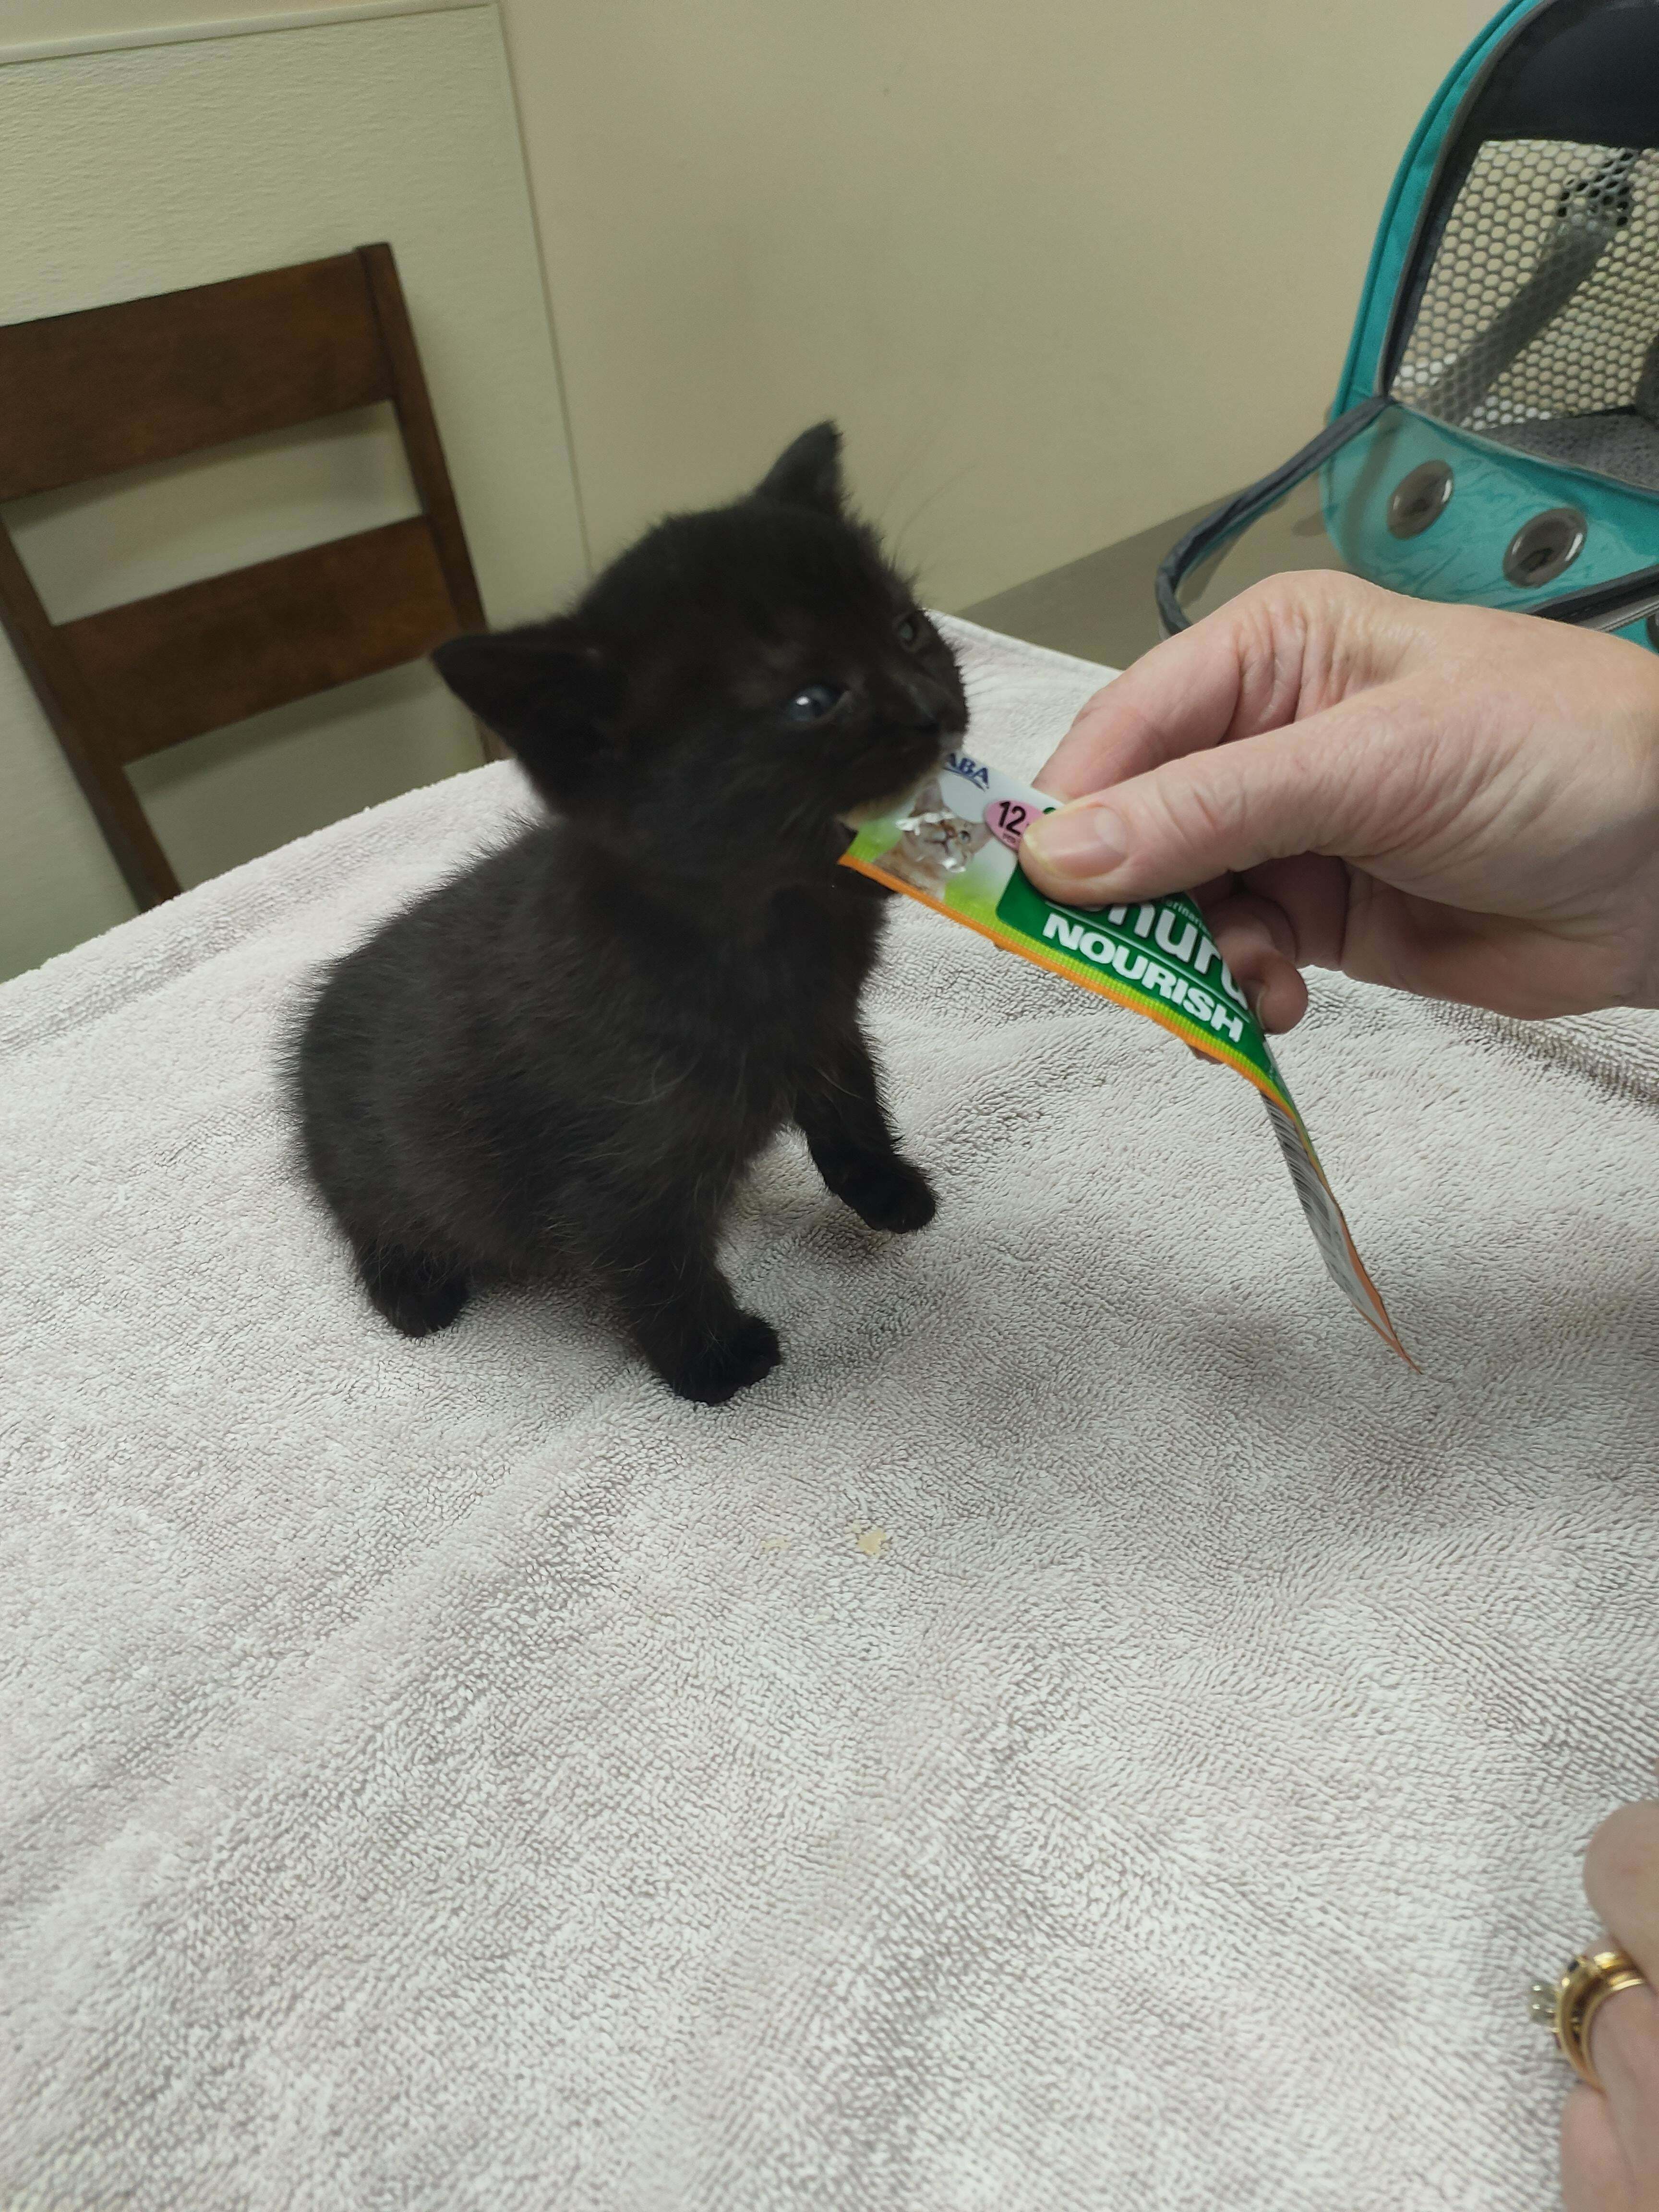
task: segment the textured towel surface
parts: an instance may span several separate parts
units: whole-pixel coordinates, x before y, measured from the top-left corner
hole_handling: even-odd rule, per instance
[[[1576,1854],[1602,1812],[1650,1789],[1659,1717],[1659,1022],[1630,1015],[1528,1030],[1326,981],[1284,1064],[1421,1376],[1397,1363],[1327,1285],[1254,1094],[1153,1029],[904,902],[871,1006],[899,1124],[941,1188],[933,1230],[884,1242],[827,1197],[794,1141],[762,1163],[730,1243],[739,1294],[779,1325],[787,1364],[724,1410],[677,1403],[583,1311],[553,1291],[481,1297],[450,1333],[411,1345],[370,1314],[295,1170],[272,1055],[304,975],[493,836],[525,799],[503,766],[405,798],[212,884],[0,992],[5,1782],[0,1808],[0,2201],[40,2212],[482,2207],[491,2212],[1072,2212],[1072,2208],[1352,2212],[1549,2207],[1562,2068],[1524,2013],[1524,1984],[1589,1934]],[[959,626],[984,753],[1029,775],[1101,672]]]

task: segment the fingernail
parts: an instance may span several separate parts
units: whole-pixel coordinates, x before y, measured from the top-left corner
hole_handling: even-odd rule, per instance
[[[1042,817],[1027,833],[1024,844],[1044,866],[1058,873],[1078,877],[1094,876],[1119,866],[1126,856],[1127,843],[1120,818],[1105,806],[1079,806],[1064,809]]]

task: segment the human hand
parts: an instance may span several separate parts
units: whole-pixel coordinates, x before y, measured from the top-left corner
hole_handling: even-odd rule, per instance
[[[1623,1806],[1598,1827],[1587,1850],[1584,1872],[1586,1895],[1613,1940],[1645,1975],[1652,1987],[1622,1990],[1601,2003],[1591,2023],[1589,2056],[1603,2089],[1580,2083],[1571,2090],[1564,2112],[1561,2142],[1562,2185],[1566,2212],[1659,2212],[1659,1802]]]
[[[1021,864],[1049,896],[1091,906],[1193,889],[1231,967],[1269,1030],[1290,1029],[1307,1008],[1301,965],[1334,967],[1362,980],[1531,1018],[1659,1000],[1659,659],[1626,641],[1524,616],[1407,599],[1336,573],[1305,572],[1268,580],[1151,652],[1086,703],[1037,781],[1040,789],[1075,802],[1031,826]]]

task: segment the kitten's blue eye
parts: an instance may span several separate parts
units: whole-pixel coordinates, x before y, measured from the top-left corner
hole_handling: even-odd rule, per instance
[[[925,633],[923,620],[919,614],[912,612],[901,617],[895,623],[895,632],[901,644],[907,649],[913,649],[921,642]]]
[[[791,698],[782,710],[782,719],[791,724],[803,726],[823,720],[831,714],[845,695],[841,688],[823,684],[805,685]]]

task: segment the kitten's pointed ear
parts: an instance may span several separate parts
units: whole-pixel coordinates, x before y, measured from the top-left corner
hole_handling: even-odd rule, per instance
[[[595,768],[611,749],[606,725],[622,701],[621,678],[599,645],[571,623],[555,621],[503,632],[461,635],[435,647],[430,658],[446,684],[476,716],[512,748],[546,799],[561,809],[579,802]]]
[[[842,513],[847,492],[841,462],[842,439],[836,423],[827,420],[804,432],[785,450],[756,488],[756,495],[810,507],[837,516]]]

